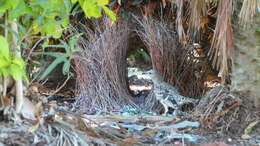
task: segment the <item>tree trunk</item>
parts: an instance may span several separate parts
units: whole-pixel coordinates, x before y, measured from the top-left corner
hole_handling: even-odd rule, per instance
[[[260,20],[254,19],[256,20],[249,29],[245,30],[240,29],[236,29],[235,40],[235,53],[233,70],[232,79],[232,89],[236,91],[242,91],[249,92],[251,98],[252,97],[253,97],[252,101],[253,100],[256,107],[260,107],[260,32],[255,31],[260,28]],[[259,18],[259,15],[258,17],[255,18]]]
[[[24,101],[23,96],[24,96],[23,93],[23,84],[22,79],[14,81],[16,82],[15,86],[16,92],[16,104],[15,109],[16,107],[16,112],[18,112],[18,114],[21,110],[23,105],[23,99]],[[12,50],[14,54],[15,55],[19,57],[21,57],[21,49],[19,43],[18,45],[18,40],[17,36],[14,35],[16,34],[13,34],[13,50]],[[12,29],[14,32],[14,33],[19,34],[18,29],[17,23],[14,20],[11,24]]]

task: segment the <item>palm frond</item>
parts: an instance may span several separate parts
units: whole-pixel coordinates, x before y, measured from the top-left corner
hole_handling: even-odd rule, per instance
[[[219,70],[219,72],[218,76],[222,78],[222,84],[224,84],[229,75],[230,71],[229,66],[230,66],[229,62],[233,60],[232,58],[233,52],[233,40],[232,27],[231,20],[233,9],[233,5],[231,0],[220,0],[218,5],[217,14],[217,20],[213,38],[210,50],[208,54],[209,58],[212,62],[212,66],[217,70]]]
[[[179,39],[179,42],[181,42],[185,44],[187,42],[186,37],[187,39],[185,31],[183,27],[183,14],[184,4],[184,0],[178,0],[176,1],[175,2],[175,3],[177,7],[177,12],[176,23],[176,27],[178,28],[176,28]]]
[[[200,31],[202,18],[206,16],[207,15],[207,11],[206,2],[205,0],[192,0],[190,4],[191,8],[190,22],[189,27],[189,28],[188,32],[192,34],[193,36],[197,36]]]
[[[218,4],[218,0],[205,0],[207,4],[211,4],[216,6]]]
[[[239,24],[244,28],[248,28],[249,24],[253,21],[253,18],[256,14],[257,13],[257,9],[260,8],[260,0],[244,0],[243,3],[243,4],[238,17],[239,17]]]

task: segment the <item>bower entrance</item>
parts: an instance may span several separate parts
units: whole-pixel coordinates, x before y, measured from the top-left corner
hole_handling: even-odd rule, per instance
[[[142,41],[140,40],[138,36],[134,36],[134,37],[130,39],[130,44],[127,54],[127,83],[130,94],[133,96],[134,102],[138,105],[142,105],[145,103],[145,99],[151,90],[153,85],[152,81],[145,79],[142,78],[146,71],[152,69],[152,64],[150,55]]]

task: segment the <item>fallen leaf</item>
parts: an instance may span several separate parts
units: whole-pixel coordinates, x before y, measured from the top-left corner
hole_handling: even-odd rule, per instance
[[[14,98],[10,96],[3,96],[5,97],[1,97],[1,101],[0,108],[1,106],[5,107],[9,106],[13,106],[13,100]]]
[[[244,131],[244,134],[240,137],[243,139],[250,139],[250,135],[249,135],[252,131],[255,126],[257,125],[259,121],[256,121],[252,122],[248,125]]]
[[[250,135],[246,134],[244,134],[240,137],[243,139],[250,139],[251,138]]]

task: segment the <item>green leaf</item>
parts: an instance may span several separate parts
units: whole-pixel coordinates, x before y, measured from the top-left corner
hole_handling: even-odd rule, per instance
[[[9,74],[8,69],[11,63],[11,61],[4,58],[2,57],[4,56],[0,56],[0,61],[1,59],[0,64],[0,76],[3,75],[4,77],[8,76],[8,72]]]
[[[69,20],[70,19],[66,18],[62,20],[64,21],[61,22],[62,27],[67,27],[69,24]]]
[[[3,75],[5,77],[9,76],[9,68],[1,68],[0,76],[1,75]]]
[[[150,57],[144,50],[141,54],[142,57],[146,63],[150,61]]]
[[[8,0],[6,1],[9,1],[10,4],[13,9],[16,7],[17,7],[17,6],[21,0],[11,0],[13,1]]]
[[[81,6],[84,12],[87,17],[91,17],[98,18],[102,16],[102,15],[96,2],[96,0],[85,0]]]
[[[42,3],[41,6],[44,9],[42,14],[45,18],[54,19],[58,17],[62,20],[64,18],[68,17],[71,7],[70,9],[70,5],[66,5],[69,4],[65,2],[68,0],[45,0],[46,3]]]
[[[43,48],[45,49],[48,48],[65,48],[67,46],[65,45],[47,45],[45,44]]]
[[[70,65],[71,65],[69,60],[65,61],[67,62],[64,62],[62,71],[63,75],[65,75],[69,73],[70,69]]]
[[[60,38],[62,34],[62,29],[59,23],[58,23],[54,20],[47,20],[49,21],[45,23],[42,29],[42,30],[44,33],[45,34],[48,36],[53,36],[55,38]]]
[[[33,34],[35,34],[39,33],[41,29],[40,30],[40,25],[35,21],[33,21],[32,24]]]
[[[74,4],[79,0],[71,0],[71,3]]]
[[[112,11],[105,5],[109,4],[109,0],[78,0],[80,5],[84,12],[87,18],[92,18],[90,17],[98,18],[102,16],[101,9],[101,7],[110,18],[113,22],[116,20],[116,16],[113,11]]]
[[[14,64],[18,66],[22,69],[25,69],[25,63],[22,58],[18,57],[17,57],[12,60],[12,64]]]
[[[102,7],[105,12],[113,22],[116,21],[116,16],[114,12],[107,7],[105,6]]]
[[[11,64],[11,60],[10,59],[6,59],[2,56],[0,56],[0,61],[1,59],[0,64],[0,72],[2,68],[6,68],[7,67]]]
[[[24,78],[25,76],[26,78],[25,63],[22,58],[18,57],[16,57],[12,59],[12,62],[8,67],[9,72],[7,73],[10,75],[16,80],[20,80]]]
[[[62,41],[60,42],[64,45],[61,45],[65,47],[61,47],[65,49],[66,55],[69,55],[71,51],[70,52],[70,47],[66,42]]]
[[[5,13],[6,11],[7,10],[11,8],[11,4],[10,1],[6,0],[0,0],[0,13]]]
[[[9,43],[8,45],[8,43],[6,39],[5,37],[4,39],[4,37],[0,35],[0,56],[4,56],[2,57],[8,60],[10,60]]]
[[[64,6],[66,10],[66,13],[61,13],[66,15],[64,15],[65,17],[63,18],[67,17],[68,18],[70,14],[73,7],[73,4],[69,1],[71,0],[64,0]]]
[[[102,7],[103,6],[107,5],[109,2],[109,0],[97,0],[97,4]]]
[[[31,9],[26,5],[26,3],[22,0],[20,1],[19,2],[15,8],[11,10],[9,16],[10,14],[10,19],[12,19],[12,20],[24,15],[27,14],[31,13]]]
[[[63,53],[49,52],[43,52],[38,54],[42,55],[40,54],[45,55],[46,55],[57,58],[63,57],[67,56]]]
[[[19,68],[21,67],[16,64],[11,64],[9,68],[9,74],[16,80],[21,80],[23,76],[23,72],[24,72],[22,68]]]
[[[0,0],[0,13],[4,13],[8,10],[11,10],[15,8],[18,4],[20,0]]]
[[[79,3],[81,7],[82,7],[85,1],[86,0],[78,0]]]
[[[20,39],[21,38],[23,38],[26,34],[27,36],[28,30],[28,28],[26,28],[27,26],[22,24],[22,22],[15,21],[17,22],[16,23],[18,26],[19,33],[18,31],[19,35],[18,33]],[[23,43],[22,41],[21,43]]]
[[[60,57],[56,59],[47,67],[47,68],[45,72],[41,75],[40,80],[41,80],[47,77],[54,69],[57,65],[61,63],[66,61],[67,60],[66,57]]]
[[[74,53],[75,52],[79,51],[78,45],[77,44],[78,40],[78,36],[82,35],[80,34],[75,36],[74,36],[70,38],[69,43],[71,53],[70,54]]]

